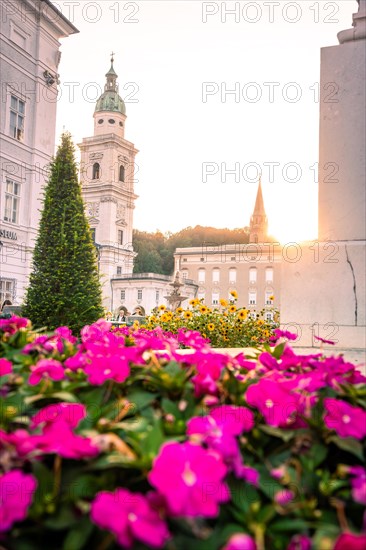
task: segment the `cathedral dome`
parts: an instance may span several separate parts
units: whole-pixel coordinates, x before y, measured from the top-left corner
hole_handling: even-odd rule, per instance
[[[104,91],[97,101],[95,109],[95,112],[105,111],[121,113],[121,114],[126,115],[126,107],[124,102],[118,93],[118,89],[117,80],[118,75],[116,73],[113,66],[113,57],[112,57],[110,70],[106,74],[106,82]]]

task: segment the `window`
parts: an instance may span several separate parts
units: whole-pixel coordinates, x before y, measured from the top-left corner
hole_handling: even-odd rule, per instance
[[[158,305],[160,298],[160,291],[158,290],[156,290],[156,295],[155,300]]]
[[[104,120],[105,119],[99,119],[98,122],[98,124],[103,124]]]
[[[235,284],[236,282],[236,278],[237,272],[235,268],[230,268],[229,271],[229,280],[230,284]]]
[[[137,298],[138,300],[142,300],[142,291],[143,293],[142,289],[138,289],[137,294]]]
[[[254,283],[257,281],[257,269],[255,268],[250,268],[249,273],[249,282]]]
[[[212,271],[212,282],[219,282],[220,280],[220,270],[218,268],[214,268]]]
[[[125,180],[125,167],[122,165],[120,165],[119,172],[119,181],[124,182]]]
[[[205,298],[205,293],[203,292],[198,292],[198,295],[197,296],[199,300],[203,300],[204,302]]]
[[[188,275],[188,271],[186,270],[182,270],[182,279],[187,279]]]
[[[273,314],[270,312],[269,311],[266,315],[266,320],[269,322],[273,321]]]
[[[257,297],[257,296],[256,292],[250,292],[249,295],[249,304],[252,305],[256,305]]]
[[[19,212],[20,192],[20,184],[9,179],[6,179],[5,194],[5,205],[4,220],[13,223],[18,223]]]
[[[123,232],[122,230],[118,230],[118,243],[119,245],[123,245]]]
[[[272,283],[273,281],[273,269],[272,267],[268,267],[267,269],[266,267],[266,282],[268,283]]]
[[[19,99],[15,96],[11,94],[10,117],[10,136],[18,140],[23,140],[24,128],[25,106],[25,102]]]
[[[183,260],[183,262],[187,262],[187,258],[183,258],[182,262]]]
[[[93,243],[97,242],[96,241],[96,228],[90,228],[91,235]]]
[[[93,164],[93,168],[92,179],[95,180],[100,178],[100,166],[97,162]]]
[[[265,304],[268,305],[272,305],[273,303],[273,296],[272,292],[266,291],[265,296]]]
[[[219,293],[215,292],[213,292],[212,295],[212,305],[218,305],[219,303]]]
[[[14,293],[15,287],[15,281],[11,279],[0,279],[0,305],[1,307],[5,300],[8,300],[12,302],[14,297],[15,291]]]
[[[121,290],[120,295],[121,302],[122,301],[126,300],[125,299],[125,290]]]
[[[110,119],[108,120],[109,124],[115,124],[115,120],[114,119]]]
[[[205,269],[201,268],[198,271],[198,282],[200,283],[204,283],[205,281]]]
[[[122,273],[122,268],[121,266],[117,266],[117,275],[121,275]]]

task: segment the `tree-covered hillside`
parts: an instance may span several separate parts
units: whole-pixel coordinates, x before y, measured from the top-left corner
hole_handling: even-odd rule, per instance
[[[249,227],[231,230],[208,227],[197,226],[193,228],[188,227],[176,233],[171,233],[163,234],[158,231],[151,233],[135,230],[133,233],[133,248],[138,255],[135,260],[134,273],[140,273],[149,272],[172,275],[174,267],[174,260],[173,255],[176,248],[220,244],[244,244],[249,242]]]

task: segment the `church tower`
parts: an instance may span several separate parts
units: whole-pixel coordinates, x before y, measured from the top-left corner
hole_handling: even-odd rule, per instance
[[[256,199],[254,210],[250,220],[250,234],[249,239],[250,243],[258,243],[267,241],[268,231],[268,220],[265,211],[260,178],[259,182]]]
[[[94,135],[83,139],[79,147],[81,151],[80,177],[86,210],[98,255],[98,265],[103,287],[103,305],[110,310],[111,298],[111,280],[122,274],[132,274],[135,254],[132,247],[133,214],[134,202],[137,197],[134,192],[134,179],[135,157],[138,151],[133,144],[125,139],[126,106],[118,92],[117,75],[113,67],[114,58],[112,53],[110,68],[106,75],[104,91],[97,101],[94,113]]]

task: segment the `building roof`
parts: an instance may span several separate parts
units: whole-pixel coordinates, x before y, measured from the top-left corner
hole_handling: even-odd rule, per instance
[[[104,91],[97,101],[95,109],[95,113],[96,112],[106,111],[115,113],[118,112],[126,116],[126,107],[124,102],[118,93],[118,87],[117,80],[118,76],[114,69],[113,64],[114,59],[112,55],[111,62],[111,66],[109,70],[106,74],[106,82]]]
[[[51,0],[42,0],[40,1],[51,7],[57,15],[59,19],[60,19],[66,24],[68,28],[69,34],[75,34],[80,32],[73,24],[72,22],[67,19]],[[52,20],[53,24],[56,20]]]

